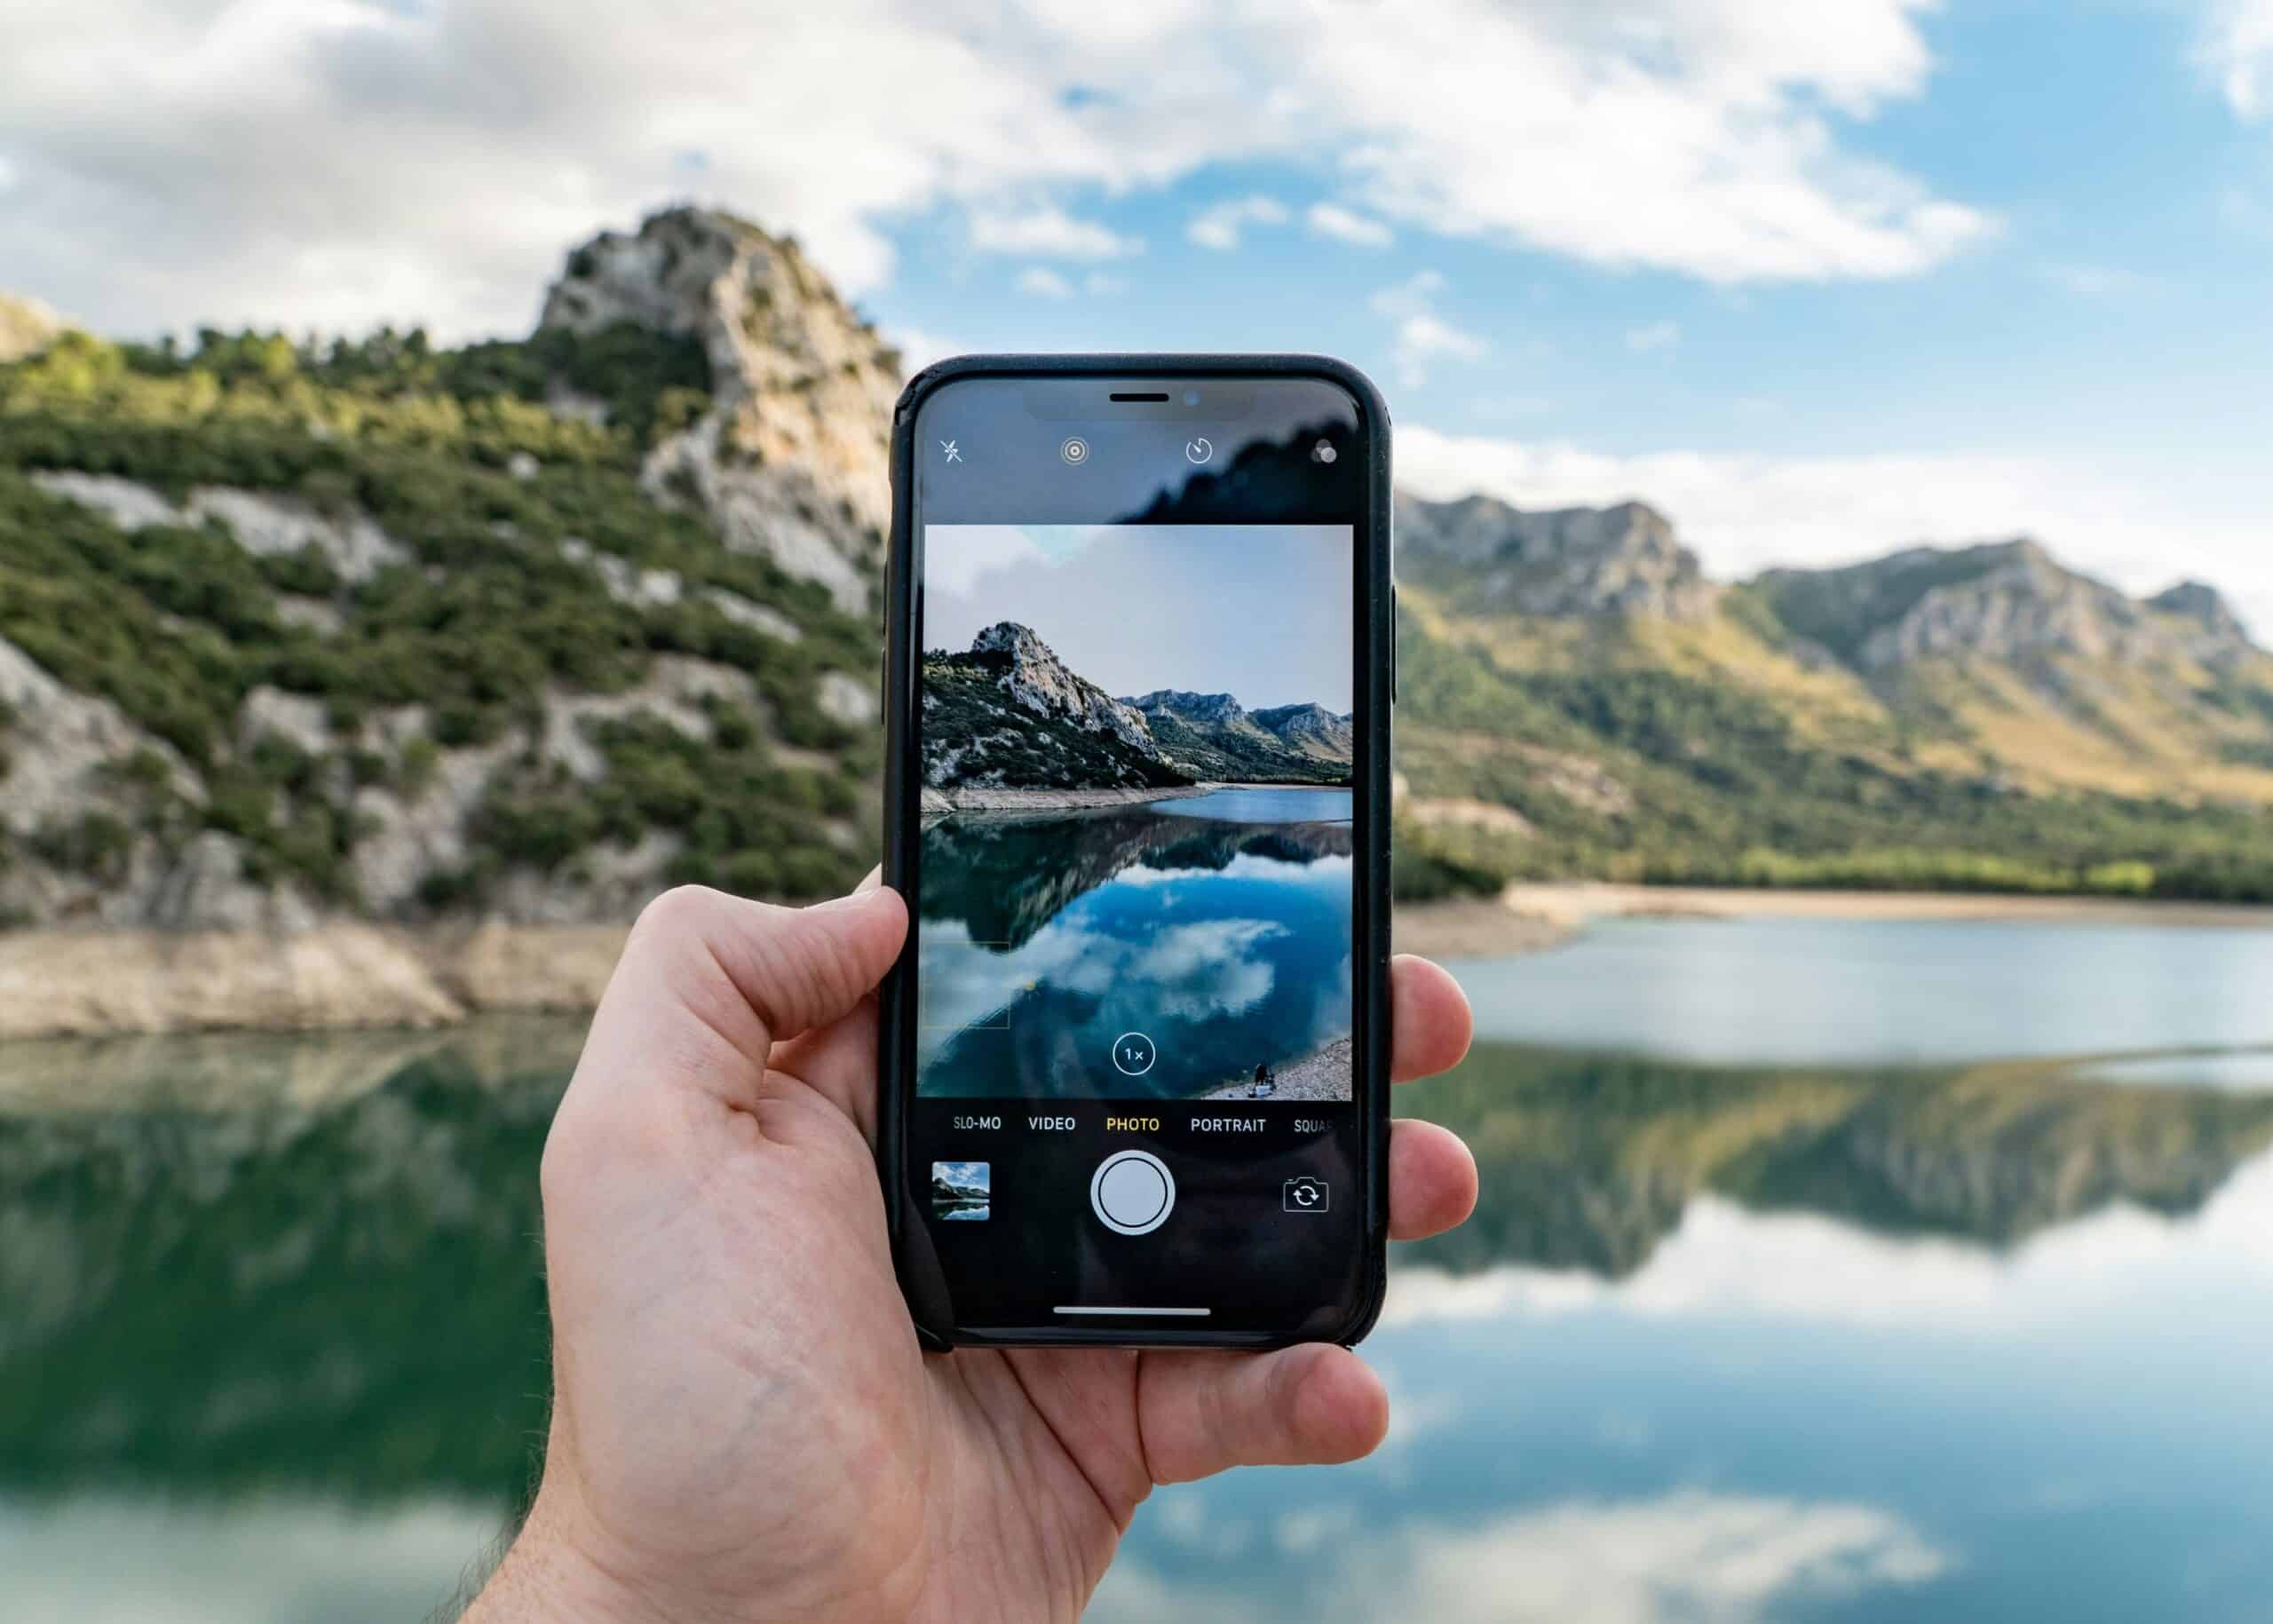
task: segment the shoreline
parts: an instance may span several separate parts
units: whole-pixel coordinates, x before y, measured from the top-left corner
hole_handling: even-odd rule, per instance
[[[407,927],[337,920],[289,934],[223,931],[174,933],[146,930],[42,930],[0,932],[0,1041],[227,1031],[270,1032],[455,1026],[484,1013],[582,1014],[596,1007],[631,925],[511,925],[498,922]]]
[[[297,933],[44,928],[0,931],[0,1041],[235,1032],[272,1033],[448,1028],[492,1014],[587,1015],[598,1002],[630,924],[543,925],[463,922],[414,927],[332,919]],[[1977,922],[2273,930],[2273,906],[2068,896],[1646,886],[1591,882],[1515,883],[1499,895],[1398,906],[1391,917],[1394,950],[1445,959],[1494,957],[1549,950],[1606,918],[1730,920],[1749,917]]]
[[[1519,915],[1573,931],[1601,917],[1709,920],[1762,917],[1866,920],[1925,920],[2073,924],[2148,924],[2166,927],[2273,930],[2273,904],[2216,902],[2062,894],[1648,885],[1589,881],[1513,882],[1490,907],[1504,907]]]
[[[1267,1101],[1285,1100],[1348,1103],[1353,1097],[1353,1040],[1347,1036],[1334,1040],[1308,1055],[1289,1062],[1275,1073],[1276,1088]],[[1192,1097],[1199,1101],[1250,1101],[1248,1081],[1233,1080]]]
[[[1259,789],[1350,790],[1348,783],[1255,782],[1242,780],[1200,780],[1189,785],[1121,788],[1111,788],[1065,789],[970,787],[946,790],[927,787],[920,791],[920,815],[926,824],[959,813],[1047,812],[1150,804],[1160,801],[1197,797],[1225,790]]]

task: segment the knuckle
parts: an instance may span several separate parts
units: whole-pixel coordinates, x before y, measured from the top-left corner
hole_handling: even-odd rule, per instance
[[[634,928],[636,936],[674,938],[700,930],[706,922],[714,918],[725,894],[695,884],[680,884],[659,893],[642,908]]]

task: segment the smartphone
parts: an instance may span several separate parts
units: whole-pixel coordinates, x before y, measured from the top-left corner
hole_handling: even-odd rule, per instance
[[[918,373],[896,407],[886,662],[886,879],[909,903],[911,939],[881,995],[879,1152],[897,1267],[915,1326],[928,1346],[1050,1344],[1253,1347],[1361,1337],[1378,1312],[1385,1276],[1389,775],[1394,647],[1389,423],[1379,392],[1345,363],[1303,356],[967,356]]]

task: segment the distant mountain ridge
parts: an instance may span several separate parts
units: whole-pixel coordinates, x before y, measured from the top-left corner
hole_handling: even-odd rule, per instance
[[[1881,672],[1936,658],[1971,658],[2011,661],[2054,653],[2135,664],[2184,657],[2226,664],[2257,653],[2238,617],[2212,587],[2188,582],[2144,601],[2059,564],[2038,541],[2022,538],[1952,549],[1921,547],[1852,566],[1812,570],[1771,569],[1746,584],[1784,626],[1862,672]]]
[[[1125,701],[1144,713],[1164,745],[1184,761],[1207,767],[1207,777],[1272,779],[1286,770],[1285,751],[1322,764],[1349,764],[1354,757],[1353,719],[1311,701],[1248,712],[1232,694],[1160,690]]]
[[[1677,543],[1671,521],[1641,502],[1626,502],[1608,507],[1527,511],[1484,495],[1437,503],[1400,494],[1394,507],[1399,574],[1424,586],[1454,586],[1478,608],[1550,617],[1605,614],[1642,614],[1691,622],[1711,614],[1719,594],[1693,552]]]
[[[1659,516],[1636,503],[1532,515],[1477,495],[1450,503],[1401,499],[1398,550],[1405,606],[1398,762],[1420,820],[1459,848],[1526,872],[1571,871],[1751,883],[1946,885],[2273,898],[2273,661],[2216,589],[2190,580],[2142,599],[2066,566],[2034,538],[1905,550],[1849,566],[1779,569],[1715,587]]]
[[[416,331],[317,344],[269,333],[202,333],[194,345],[111,343],[73,330],[36,303],[0,299],[0,925],[289,931],[325,918],[547,923],[619,920],[675,880],[800,898],[835,891],[868,867],[878,837],[877,620],[898,354],[787,238],[714,209],[677,208],[570,249],[528,337],[442,349]],[[1797,883],[1964,884],[2273,898],[2273,662],[2215,588],[2192,580],[2138,599],[2022,538],[1713,582],[1666,514],[1641,501],[1533,512],[1480,495],[1443,503],[1396,498],[1402,600],[1398,766],[1411,810],[1399,838],[1473,863],[1477,884],[1508,872]],[[1350,718],[1311,703],[1248,710],[1234,697],[1169,690],[1117,699],[1015,625],[966,652],[926,656],[980,748],[924,764],[943,781],[1178,787],[1200,780],[1346,781]],[[1321,476],[1299,443],[1251,448],[1164,492],[1147,516],[1194,523],[1236,518],[1255,488],[1353,491],[1353,459]]]
[[[1030,627],[1004,621],[982,630],[967,653],[930,652],[924,656],[923,745],[925,782],[931,789],[1129,789],[1216,780],[1303,783],[1347,781],[1347,753],[1334,756],[1335,728],[1346,747],[1349,721],[1312,704],[1283,707],[1266,713],[1283,733],[1260,722],[1231,694],[1159,690],[1135,699],[1117,699],[1071,669]]]

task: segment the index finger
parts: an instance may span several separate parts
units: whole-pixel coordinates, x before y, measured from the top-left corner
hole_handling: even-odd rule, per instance
[[[1449,1070],[1465,1057],[1473,1034],[1473,1016],[1466,995],[1452,975],[1432,962],[1413,955],[1399,955],[1390,961],[1391,1043],[1390,1072],[1393,1082],[1412,1081]]]

